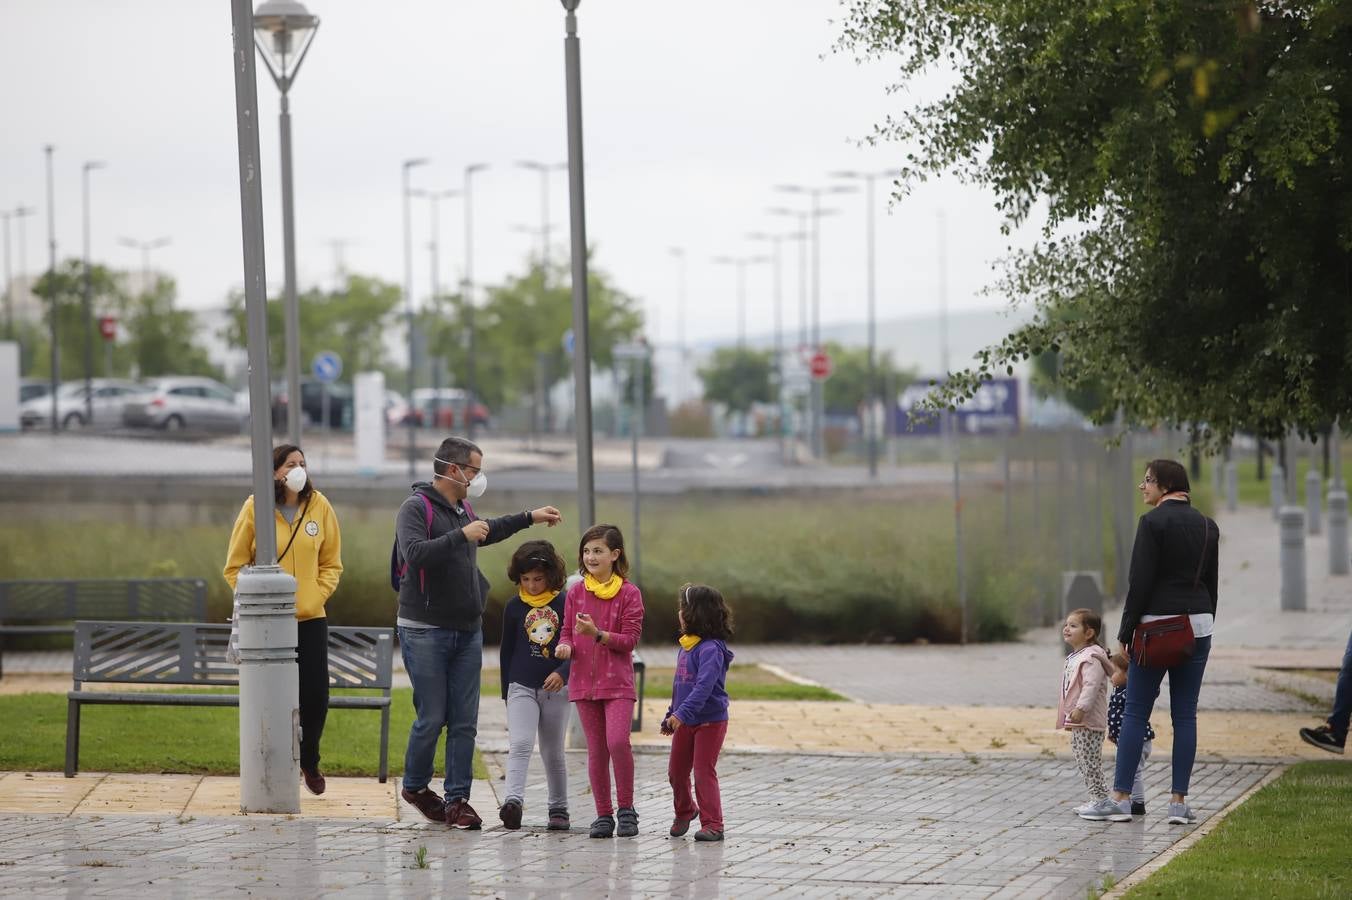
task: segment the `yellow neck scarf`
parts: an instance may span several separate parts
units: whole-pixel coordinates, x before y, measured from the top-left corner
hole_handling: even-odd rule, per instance
[[[585,574],[584,579],[585,587],[600,599],[607,600],[614,598],[619,591],[623,581],[619,574],[612,572],[610,579],[604,583],[598,581],[589,573]]]
[[[549,603],[558,595],[557,591],[547,590],[539,594],[529,594],[519,588],[518,597],[525,603],[532,608],[537,609],[543,607]]]
[[[681,635],[678,639],[680,646],[686,651],[690,651],[701,642],[702,638],[696,635]]]

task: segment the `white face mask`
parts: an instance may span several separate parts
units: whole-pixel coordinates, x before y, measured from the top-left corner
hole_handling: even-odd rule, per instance
[[[294,492],[298,493],[306,486],[307,480],[307,473],[304,467],[298,466],[288,471],[285,477],[284,481],[287,488]]]
[[[480,470],[469,482],[458,481],[446,475],[434,474],[434,478],[444,478],[466,486],[467,497],[471,499],[477,499],[485,493],[487,485],[486,475]],[[459,467],[460,464],[434,457],[435,461]]]

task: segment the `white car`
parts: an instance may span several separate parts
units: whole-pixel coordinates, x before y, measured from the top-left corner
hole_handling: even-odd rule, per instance
[[[129,427],[150,427],[172,432],[182,430],[239,432],[247,425],[250,407],[239,403],[234,391],[210,378],[198,376],[165,376],[148,381],[148,391],[126,404],[122,411],[122,422]]]
[[[68,381],[60,385],[56,395],[57,422],[62,429],[80,428],[91,425],[116,426],[121,424],[123,407],[126,402],[145,392],[146,388],[131,381],[116,379],[96,378],[91,381],[92,393],[90,403],[86,404],[86,384],[84,380]],[[51,394],[24,402],[20,408],[20,419],[23,428],[50,428],[52,421],[52,399]]]

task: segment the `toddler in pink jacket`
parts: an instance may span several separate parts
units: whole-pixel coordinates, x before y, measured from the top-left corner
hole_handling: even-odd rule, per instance
[[[1090,609],[1077,609],[1068,614],[1061,634],[1072,651],[1067,657],[1063,668],[1056,727],[1072,731],[1072,748],[1076,762],[1089,793],[1089,803],[1074,810],[1082,818],[1095,821],[1109,820],[1117,811],[1117,805],[1110,801],[1102,766],[1102,748],[1107,727],[1108,688],[1113,667],[1105,650],[1099,643],[1102,627],[1101,617]]]
[[[588,745],[588,775],[598,815],[589,830],[592,838],[631,837],[638,834],[638,816],[634,806],[634,767],[629,735],[636,695],[633,671],[633,652],[641,636],[644,613],[642,595],[636,586],[625,579],[628,569],[621,532],[615,526],[602,524],[586,530],[579,546],[579,566],[584,578],[567,592],[557,654],[560,660],[572,660],[569,676],[569,700],[575,703]],[[618,811],[612,806],[610,771],[613,764]]]

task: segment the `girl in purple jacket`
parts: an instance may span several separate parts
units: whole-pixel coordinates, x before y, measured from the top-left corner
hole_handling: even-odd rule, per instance
[[[685,835],[692,820],[698,816],[702,827],[695,835],[695,841],[723,841],[724,823],[716,764],[728,729],[729,699],[725,685],[726,675],[734,655],[725,642],[732,634],[731,615],[720,592],[706,585],[685,584],[679,592],[678,621],[681,631],[671,704],[662,720],[661,733],[673,736],[669,765],[669,780],[674,792],[675,817],[669,833],[675,838]],[[694,796],[690,795],[692,769],[694,777]]]
[[[638,834],[638,816],[634,806],[634,769],[630,730],[636,695],[633,670],[633,652],[641,635],[644,612],[642,597],[637,587],[625,579],[628,569],[621,532],[615,526],[602,524],[591,527],[583,534],[579,548],[579,567],[585,578],[568,589],[557,653],[558,660],[572,660],[568,683],[570,700],[575,704],[588,744],[588,773],[597,813],[589,831],[592,838],[631,837]],[[618,811],[612,806],[610,772],[613,763]]]

